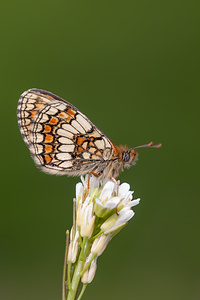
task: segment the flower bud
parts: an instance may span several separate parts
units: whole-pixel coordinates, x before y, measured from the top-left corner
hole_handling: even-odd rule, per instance
[[[112,216],[104,222],[101,226],[101,230],[105,231],[104,232],[104,234],[109,234],[115,231],[118,231],[124,227],[130,219],[134,216],[134,212],[127,207],[125,208],[123,208],[119,213],[119,215],[114,215]]]
[[[70,234],[70,242],[68,250],[68,256],[67,260],[72,262],[73,264],[76,260],[78,251],[78,245],[79,247],[78,241],[79,235],[78,231],[76,231],[74,239],[73,238],[72,234],[73,230],[73,226]]]
[[[106,235],[102,234],[102,235],[98,237],[95,239],[91,248],[91,253],[93,253],[97,255],[98,256],[100,256],[103,252],[107,246],[109,242],[111,239],[112,238],[108,235]]]
[[[86,237],[90,238],[92,234],[94,229],[95,217],[93,213],[93,205],[91,202],[89,205],[85,206],[83,205],[82,209],[81,222],[80,226],[81,230],[81,235],[82,237]]]
[[[82,283],[87,283],[85,284],[91,283],[95,275],[97,267],[97,262],[96,264],[97,258],[94,258],[91,263],[87,270],[84,273],[81,278]],[[83,269],[87,264],[90,259],[91,255],[92,254],[90,254],[86,260],[85,264],[84,262],[84,266]]]

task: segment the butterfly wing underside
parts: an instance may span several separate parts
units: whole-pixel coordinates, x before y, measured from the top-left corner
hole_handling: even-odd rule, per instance
[[[47,173],[61,175],[67,174],[72,176],[83,175],[90,171],[94,171],[101,172],[109,163],[116,151],[115,146],[107,136],[99,129],[84,115],[75,107],[68,102],[57,96],[47,91],[36,89],[30,89],[22,94],[19,100],[17,114],[19,127],[23,138],[28,147],[37,166]]]

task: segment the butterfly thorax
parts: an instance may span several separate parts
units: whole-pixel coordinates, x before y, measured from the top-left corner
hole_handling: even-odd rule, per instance
[[[111,177],[117,178],[121,170],[122,172],[124,168],[128,168],[135,164],[136,161],[138,157],[138,152],[133,149],[129,149],[126,145],[124,146],[120,145],[119,147],[113,144],[113,152],[111,156],[107,159],[106,164],[100,164],[94,171],[99,175],[99,179],[106,179],[113,178]]]

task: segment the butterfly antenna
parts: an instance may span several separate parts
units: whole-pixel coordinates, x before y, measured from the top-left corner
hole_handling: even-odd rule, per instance
[[[163,145],[161,143],[154,145],[153,142],[150,142],[150,143],[135,147],[133,149],[143,148],[148,147],[155,148],[159,148]]]

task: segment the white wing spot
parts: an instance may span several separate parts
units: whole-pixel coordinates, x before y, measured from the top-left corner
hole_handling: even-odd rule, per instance
[[[87,148],[88,142],[87,141],[82,144],[82,148],[86,150]]]
[[[58,111],[56,108],[52,107],[50,109],[46,111],[47,113],[51,115],[55,115]]]
[[[104,137],[103,138],[103,139],[105,143],[105,147],[107,148],[107,147],[111,148],[111,146],[107,139]]]
[[[29,117],[29,113],[27,111],[23,111],[25,112],[21,112],[23,113],[23,117],[25,118]]]
[[[69,153],[63,152],[61,153],[59,153],[55,156],[60,160],[67,160],[72,159],[71,155]]]
[[[75,147],[72,143],[71,145],[62,145],[59,147],[59,151],[66,152],[73,152]]]
[[[29,125],[31,121],[30,122],[30,118],[29,120],[28,118],[24,120],[24,124],[27,125]]]
[[[61,137],[57,140],[62,144],[73,144],[73,141],[70,139],[65,137]]]
[[[104,144],[102,140],[97,140],[93,143],[97,146],[98,149],[104,149]]]
[[[69,138],[70,139],[72,139],[74,135],[68,131],[67,131],[63,129],[58,129],[57,132],[58,135]]]
[[[33,110],[35,106],[32,104],[28,103],[27,106],[27,110]]]
[[[39,121],[41,123],[47,122],[49,119],[48,115],[44,114],[42,114],[42,116]]]
[[[89,152],[93,154],[94,152],[95,154],[96,148],[92,147],[91,147],[89,150]]]
[[[71,168],[73,164],[71,161],[66,161],[62,163],[58,166],[60,167],[65,168]]]
[[[55,107],[62,112],[67,108],[67,106],[63,104],[59,104],[59,105]]]
[[[78,130],[81,134],[85,134],[86,132],[80,124],[75,120],[74,119],[71,123],[72,126]]]
[[[68,124],[64,124],[63,123],[62,128],[75,134],[79,133],[74,127]]]
[[[79,123],[83,126],[86,132],[90,131],[92,127],[90,123],[79,113],[77,116],[77,118],[76,118]]]
[[[33,99],[37,99],[38,97],[38,95],[31,93],[33,92],[27,92],[27,91],[23,93],[22,96],[23,97],[24,96],[29,102],[31,97],[32,100]]]
[[[84,159],[89,159],[90,158],[90,154],[87,152],[83,152],[82,156],[83,156]]]

